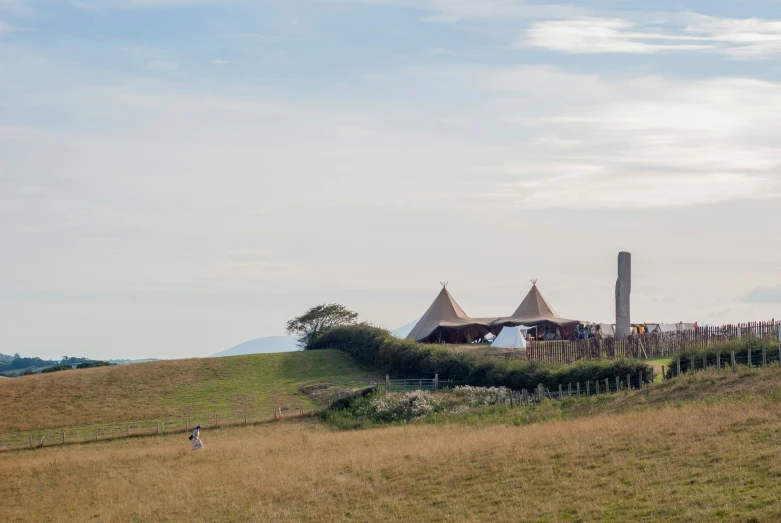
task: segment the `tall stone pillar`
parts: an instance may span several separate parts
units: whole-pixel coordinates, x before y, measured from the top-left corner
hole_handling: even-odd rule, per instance
[[[631,254],[627,252],[620,252],[618,256],[618,278],[616,284],[615,294],[616,300],[616,318],[615,337],[626,337],[631,334],[630,313],[631,273]]]

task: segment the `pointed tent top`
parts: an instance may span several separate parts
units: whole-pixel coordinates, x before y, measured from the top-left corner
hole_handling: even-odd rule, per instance
[[[459,305],[446,288],[447,282],[439,282],[444,284],[441,290],[431,305],[412,330],[407,337],[407,339],[419,340],[424,339],[441,326],[452,327],[459,327],[477,324],[486,325],[493,321],[496,318],[484,319],[474,319],[469,317]]]
[[[532,282],[532,287],[512,316],[516,318],[561,318],[552,306],[541,293],[537,287],[535,278]]]

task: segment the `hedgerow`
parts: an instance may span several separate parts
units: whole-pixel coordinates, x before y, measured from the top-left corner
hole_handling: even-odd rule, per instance
[[[467,353],[452,352],[438,345],[420,344],[410,340],[400,340],[394,337],[386,330],[365,324],[333,328],[320,334],[307,344],[305,350],[336,349],[344,351],[360,362],[378,367],[395,378],[430,378],[437,374],[440,380],[452,380],[463,384],[483,387],[502,386],[515,390],[532,389],[539,384],[552,389],[561,384],[573,383],[626,377],[630,373],[634,380],[641,371],[646,382],[651,377],[652,368],[642,362],[635,360],[606,360],[600,359],[582,360],[570,365],[553,364],[535,361],[503,360]]]
[[[716,366],[718,360],[723,367],[731,366],[731,357],[734,352],[736,364],[743,365],[749,364],[749,352],[751,356],[751,364],[757,366],[762,365],[763,361],[762,356],[764,351],[766,363],[779,362],[780,357],[779,342],[772,337],[763,338],[745,337],[726,341],[707,347],[700,347],[687,349],[675,355],[666,372],[668,378],[674,376],[677,372],[677,359],[680,358],[681,372],[685,373],[692,369],[699,370],[707,366]]]

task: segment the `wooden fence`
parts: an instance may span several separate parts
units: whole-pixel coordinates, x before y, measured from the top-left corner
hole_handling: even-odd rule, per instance
[[[604,358],[613,359],[629,357],[636,358],[653,358],[670,356],[688,348],[707,347],[722,342],[746,337],[765,338],[770,337],[778,341],[781,322],[773,320],[767,322],[759,322],[711,327],[700,327],[696,329],[682,332],[660,333],[635,335],[625,338],[601,337],[572,341],[532,341],[525,352],[527,360],[567,363],[586,358]]]

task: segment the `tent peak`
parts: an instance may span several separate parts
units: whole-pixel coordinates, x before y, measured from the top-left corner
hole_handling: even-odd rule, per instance
[[[530,280],[530,282],[531,282],[533,286],[537,286],[536,285],[538,281],[537,277]]]

